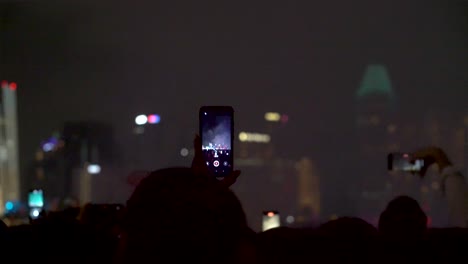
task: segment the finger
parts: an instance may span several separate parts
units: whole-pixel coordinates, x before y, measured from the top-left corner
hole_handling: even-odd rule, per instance
[[[194,153],[194,158],[192,163],[193,167],[195,165],[199,165],[203,156],[202,149],[201,140],[200,136],[196,134],[193,141]]]
[[[209,176],[210,174],[210,172],[208,168],[204,162],[203,158],[195,158],[193,161],[192,165],[192,169],[193,169],[196,175]]]
[[[420,171],[418,173],[421,178],[424,178],[427,172],[428,167],[424,166],[425,167],[422,167]]]
[[[197,134],[196,134],[193,142],[194,150],[194,157],[192,163],[192,169],[194,170],[197,175],[201,175],[208,176],[210,173],[208,167],[206,166],[203,154],[201,137]]]
[[[230,176],[231,178],[235,180],[240,176],[241,172],[240,170],[234,170]]]
[[[413,152],[411,156],[412,160],[423,159],[429,156],[430,152],[426,149],[422,149],[424,150],[420,150]]]
[[[202,144],[201,137],[197,134],[196,134],[194,139],[193,144],[195,152],[195,156],[202,153]]]
[[[412,157],[416,159],[424,159],[429,157],[433,157],[437,156],[437,155],[440,150],[439,148],[433,146],[425,148],[421,149],[420,149],[412,153]]]
[[[240,176],[241,172],[240,170],[234,170],[230,175],[225,177],[221,182],[222,185],[228,188],[234,184],[237,180],[238,177]]]

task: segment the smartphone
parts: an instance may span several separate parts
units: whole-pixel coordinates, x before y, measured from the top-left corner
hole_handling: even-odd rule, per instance
[[[231,174],[234,166],[233,149],[234,127],[234,111],[232,107],[228,106],[204,106],[200,108],[199,113],[200,135],[202,143],[202,149],[204,160],[211,174],[218,178],[222,178]]]
[[[28,204],[30,208],[43,208],[44,204],[44,201],[43,190],[40,189],[30,190],[28,197]]]
[[[43,190],[39,189],[34,189],[36,190],[31,190],[28,195],[28,197],[29,215],[30,219],[34,220],[39,218],[42,212],[44,205],[44,201]]]
[[[391,171],[419,172],[423,167],[424,165],[424,160],[420,159],[413,160],[415,159],[410,155],[412,154],[404,153],[392,153],[388,155],[388,170]]]
[[[265,211],[267,212],[263,212],[263,218],[262,231],[265,231],[270,229],[279,227],[281,226],[280,219],[280,214],[276,211]]]

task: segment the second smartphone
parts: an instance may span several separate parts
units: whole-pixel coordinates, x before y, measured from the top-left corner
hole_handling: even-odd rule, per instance
[[[388,156],[388,170],[393,171],[417,172],[418,172],[423,168],[424,164],[424,160],[420,159],[414,159],[411,154],[405,153],[390,153]]]

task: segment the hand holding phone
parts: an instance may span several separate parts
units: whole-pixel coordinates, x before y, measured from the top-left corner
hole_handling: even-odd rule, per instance
[[[438,166],[440,174],[447,167],[449,167],[453,165],[452,163],[445,152],[440,148],[436,147],[427,147],[422,149],[421,149],[413,153],[412,152],[413,159],[419,159],[424,160],[424,165],[420,172],[419,173],[421,177],[424,177],[427,170],[430,166],[434,164]]]
[[[233,150],[234,120],[234,111],[232,107],[228,106],[202,106],[199,111],[200,131],[200,136],[196,136],[194,142],[195,155],[192,166],[196,174],[201,174],[218,179],[224,185],[228,187],[234,183],[240,174],[240,171],[233,170],[234,164]]]

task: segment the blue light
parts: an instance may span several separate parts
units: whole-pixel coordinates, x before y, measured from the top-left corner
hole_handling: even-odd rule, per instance
[[[153,115],[148,115],[147,117],[148,123],[152,124],[156,124],[160,123],[161,119],[159,115],[155,114],[151,114]]]
[[[51,143],[45,143],[42,148],[44,152],[49,152],[53,150],[55,146],[56,145],[54,145]]]
[[[54,150],[58,143],[58,139],[54,137],[51,137],[46,141],[42,143],[42,148],[44,152],[49,152]]]
[[[10,201],[9,201],[5,203],[5,208],[8,212],[9,211],[13,210],[14,206],[14,204]]]

